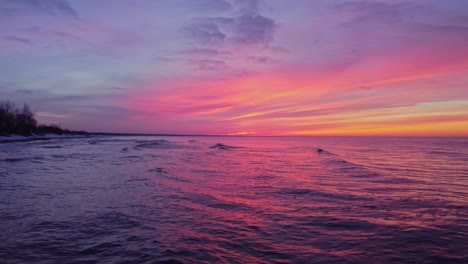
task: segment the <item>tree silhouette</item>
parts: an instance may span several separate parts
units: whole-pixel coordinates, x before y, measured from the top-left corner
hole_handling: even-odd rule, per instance
[[[60,128],[60,125],[39,125],[34,117],[34,113],[26,103],[21,109],[16,108],[15,103],[11,101],[7,100],[5,101],[0,101],[0,135],[10,135],[14,134],[28,136],[34,134],[46,134],[50,133],[57,134],[87,134],[83,131],[72,131]]]

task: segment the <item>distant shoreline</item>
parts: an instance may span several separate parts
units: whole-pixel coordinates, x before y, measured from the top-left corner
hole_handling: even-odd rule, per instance
[[[157,134],[135,133],[121,133],[99,132],[88,132],[89,135],[96,136],[131,136],[154,137],[158,136],[163,137],[237,137],[241,138],[262,137],[281,137],[312,138],[468,138],[468,135],[253,135],[233,135],[223,134],[219,135],[199,134]]]
[[[468,136],[296,136],[279,136],[241,135],[207,135],[185,134],[154,134],[132,133],[122,133],[88,132],[85,134],[81,133],[73,134],[53,134],[51,133],[42,135],[38,135],[26,136],[18,135],[0,136],[0,144],[13,143],[17,143],[39,141],[43,141],[57,139],[65,139],[88,138],[99,136],[132,137],[239,137],[239,138],[243,137],[247,138],[258,137],[265,137],[270,138],[281,137],[296,137],[301,138],[305,137],[318,138],[361,138],[365,137],[370,138],[412,138],[416,139],[419,138],[457,138],[464,139]]]
[[[24,136],[18,135],[0,136],[0,144],[13,143],[28,142],[37,141],[41,141],[57,139],[67,139],[82,138],[86,138],[91,136],[90,134],[86,135],[80,134],[44,134],[46,135],[42,135]]]
[[[158,136],[177,137],[182,137],[187,136],[185,137],[196,136],[206,137],[221,136],[240,136],[238,135],[212,135],[192,134],[155,134],[135,133],[116,133],[98,132],[88,132],[88,134],[98,136]]]

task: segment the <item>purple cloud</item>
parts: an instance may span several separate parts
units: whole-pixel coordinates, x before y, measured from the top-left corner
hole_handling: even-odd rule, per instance
[[[214,70],[220,70],[229,68],[229,67],[225,62],[221,60],[211,59],[201,59],[195,60],[189,60],[189,63],[193,65],[195,65],[196,69],[201,70],[205,70],[209,71]]]
[[[26,38],[19,37],[15,36],[8,36],[3,38],[4,40],[17,42],[30,45],[34,43],[33,42]]]
[[[228,2],[224,0],[198,0],[201,2],[198,4],[198,8],[205,10],[222,11],[228,11],[233,9],[232,5]]]
[[[258,12],[260,7],[260,0],[234,0],[235,5],[239,10],[250,11],[250,12],[253,11]]]
[[[257,13],[246,13],[234,19],[232,24],[228,27],[232,28],[231,35],[231,39],[238,43],[247,44],[266,44],[272,41],[274,33],[275,27],[275,21],[269,18],[267,18]]]
[[[259,7],[259,1],[249,0],[237,0],[233,2],[238,11],[226,16],[206,17],[192,19],[187,26],[183,28],[184,34],[197,44],[202,45],[221,45],[227,42],[234,44],[251,45],[260,44],[264,45],[270,43],[273,39],[276,25],[275,21],[260,14]]]
[[[263,56],[248,56],[247,59],[247,61],[254,63],[265,64],[272,63],[275,61],[272,58]]]
[[[210,56],[214,56],[228,53],[226,52],[219,51],[215,49],[203,48],[191,48],[193,49],[189,49],[177,51],[181,54],[194,55],[200,55],[205,56],[203,55]]]
[[[183,33],[194,41],[199,44],[206,45],[218,45],[223,43],[227,36],[221,30],[217,22],[221,20],[216,18],[217,19],[197,19],[193,20],[188,26],[182,29]]]
[[[77,12],[73,9],[67,0],[0,0],[0,14],[6,15],[19,13],[24,12],[37,12],[50,15],[61,15],[70,17],[77,18],[78,16]]]

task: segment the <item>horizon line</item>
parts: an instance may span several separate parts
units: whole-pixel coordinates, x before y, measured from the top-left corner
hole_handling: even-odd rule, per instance
[[[144,133],[110,132],[86,132],[92,135],[97,135],[120,136],[157,136],[180,137],[188,137],[192,136],[209,137],[356,137],[389,138],[468,138],[468,135],[374,135],[311,135],[267,135],[247,134],[249,135],[241,134],[243,135],[237,134],[192,134],[152,133]]]

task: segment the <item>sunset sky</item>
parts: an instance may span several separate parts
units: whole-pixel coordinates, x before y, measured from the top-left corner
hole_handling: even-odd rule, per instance
[[[468,0],[375,0],[369,1],[326,0],[112,0],[0,0],[0,100],[10,99],[18,104],[29,103],[41,123],[60,123],[62,127],[89,131],[194,134],[317,135],[468,135]]]

